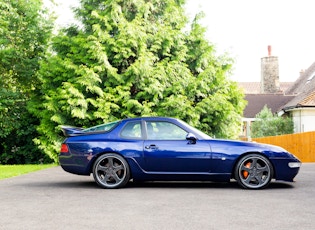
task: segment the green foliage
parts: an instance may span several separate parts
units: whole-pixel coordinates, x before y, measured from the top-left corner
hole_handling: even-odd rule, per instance
[[[260,113],[256,116],[257,120],[253,123],[251,128],[252,136],[253,138],[260,137],[269,136],[273,136],[293,133],[294,129],[294,126],[293,121],[291,117],[280,117],[276,115],[273,115],[272,110],[266,107],[268,106],[264,106],[264,107]]]
[[[27,110],[26,105],[26,101],[18,97],[18,94],[14,94],[10,92],[6,94],[1,91],[0,98],[0,130],[1,128],[0,137],[0,164],[27,164],[46,163],[51,162],[51,159],[40,151],[33,141],[33,140],[37,135],[36,128],[38,124],[38,119],[32,116]],[[6,95],[8,97],[3,97]]]
[[[225,56],[216,55],[214,46],[205,39],[205,29],[197,22],[202,15],[197,15],[187,33],[187,20],[183,8],[184,0],[109,0],[105,1],[95,0],[82,0],[80,8],[76,10],[77,19],[82,23],[78,26],[74,25],[63,30],[53,39],[52,50],[47,61],[42,62],[40,77],[42,88],[32,106],[32,110],[40,117],[41,123],[38,129],[41,135],[37,140],[38,145],[53,159],[57,161],[57,153],[63,138],[58,131],[58,125],[65,124],[86,127],[127,117],[146,116],[168,116],[180,118],[210,134],[219,137],[236,137],[239,132],[241,114],[245,105],[242,94],[238,89],[236,84],[227,78],[233,61]]]
[[[9,1],[5,0],[0,0],[0,8],[1,12],[0,17],[0,72],[2,76],[2,85],[9,87],[17,87],[21,90],[25,91],[34,90],[38,82],[35,76],[36,72],[39,68],[39,59],[41,59],[45,49],[45,45],[50,37],[50,32],[52,28],[52,24],[45,17],[44,12],[42,9],[42,4],[40,0],[13,0]]]
[[[33,93],[39,90],[40,83],[36,75],[39,69],[39,62],[43,59],[47,44],[51,34],[52,24],[48,16],[42,9],[42,1],[38,0],[0,0],[0,104],[0,164],[10,164],[37,163],[41,161],[50,161],[38,148],[34,143],[32,139],[36,137],[36,127],[39,123],[38,119],[31,115],[27,109],[27,105],[34,94]]]

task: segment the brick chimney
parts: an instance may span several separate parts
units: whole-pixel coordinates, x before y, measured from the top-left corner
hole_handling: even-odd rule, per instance
[[[272,56],[272,48],[269,44],[268,49],[268,56],[266,57],[261,58],[261,93],[277,93],[280,91],[279,72],[278,57]]]

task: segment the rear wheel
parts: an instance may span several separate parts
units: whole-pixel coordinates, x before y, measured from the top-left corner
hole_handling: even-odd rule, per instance
[[[124,158],[117,154],[104,154],[98,158],[94,164],[93,169],[93,175],[94,179],[98,185],[104,188],[120,188],[124,186],[128,183],[130,176],[130,172],[128,164]]]
[[[237,164],[235,170],[235,178],[240,186],[244,188],[256,189],[260,189],[264,188],[268,186],[273,176],[273,169],[271,164],[268,159],[258,154],[249,154],[240,159]]]

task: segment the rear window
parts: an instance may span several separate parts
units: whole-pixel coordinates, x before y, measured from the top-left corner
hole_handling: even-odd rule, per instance
[[[96,132],[107,132],[113,129],[120,121],[116,121],[114,122],[108,123],[96,126],[94,126],[83,130],[81,131],[85,133]]]
[[[140,139],[142,138],[141,125],[140,121],[137,121],[133,122],[129,122],[125,125],[120,134],[122,138],[131,139]]]

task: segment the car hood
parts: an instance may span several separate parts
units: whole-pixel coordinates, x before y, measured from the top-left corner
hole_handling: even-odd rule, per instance
[[[281,147],[273,145],[260,143],[255,142],[243,141],[232,140],[218,139],[213,139],[209,142],[213,145],[221,145],[234,147],[238,148],[243,149],[243,148],[249,150],[249,149],[256,150],[261,152],[265,151],[280,152],[289,152]]]

